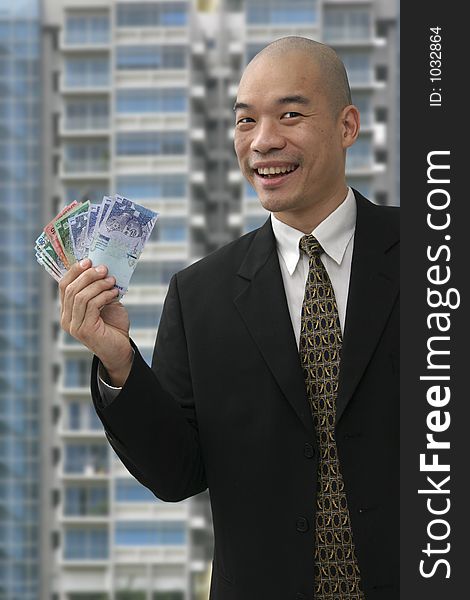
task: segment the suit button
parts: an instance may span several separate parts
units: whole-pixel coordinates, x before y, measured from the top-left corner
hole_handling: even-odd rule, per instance
[[[312,458],[314,455],[314,450],[313,446],[309,443],[305,443],[304,448],[304,456],[308,458]]]
[[[304,517],[298,517],[296,523],[296,527],[297,531],[301,532],[305,532],[309,530],[309,525],[308,520]]]

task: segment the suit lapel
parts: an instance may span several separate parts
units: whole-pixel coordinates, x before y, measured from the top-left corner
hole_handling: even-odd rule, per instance
[[[257,233],[237,275],[244,280],[244,290],[233,300],[266,363],[285,396],[309,432],[313,435],[313,425],[296,343],[288,309],[271,222],[269,218]]]
[[[357,218],[346,318],[346,324],[343,343],[337,404],[336,423],[340,419],[364,372],[377,344],[398,294],[399,284],[398,259],[396,255],[398,251],[399,231],[392,226],[383,211],[366,200],[358,192],[354,191],[357,202]]]
[[[343,413],[363,374],[377,344],[398,293],[399,277],[396,256],[399,233],[393,228],[384,212],[354,191],[357,202],[357,217],[344,337],[337,404],[337,423]],[[309,432],[313,434],[313,425],[296,343],[288,309],[271,223],[270,219],[258,230],[237,274],[242,280],[243,290],[235,297],[234,302],[250,333],[278,385]]]

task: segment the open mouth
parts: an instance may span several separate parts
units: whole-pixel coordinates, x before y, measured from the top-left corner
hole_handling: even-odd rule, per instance
[[[254,169],[254,172],[260,177],[264,179],[270,179],[279,178],[287,175],[293,172],[298,168],[299,164],[293,164],[293,165],[270,167],[267,167]]]

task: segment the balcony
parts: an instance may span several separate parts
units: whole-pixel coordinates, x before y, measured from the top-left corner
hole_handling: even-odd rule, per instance
[[[363,174],[370,174],[374,168],[374,164],[371,156],[355,156],[350,154],[347,156],[346,167],[346,171],[348,175],[355,176]]]
[[[104,436],[103,428],[91,428],[93,427],[76,429],[74,428],[70,428],[65,425],[59,426],[58,434],[63,438],[69,440],[92,440],[102,440]]]
[[[68,54],[76,52],[90,51],[91,50],[96,51],[109,50],[110,46],[110,31],[93,33],[85,31],[62,36],[60,43],[60,49]]]
[[[63,179],[103,179],[109,177],[109,172],[110,164],[108,159],[93,159],[74,160],[64,160],[61,167],[60,176]]]
[[[189,127],[188,113],[176,112],[165,112],[165,113],[154,111],[156,112],[142,112],[139,114],[120,112],[116,114],[116,128],[120,133],[128,131],[137,131],[156,130],[164,132],[168,132],[178,130],[186,131]]]
[[[71,11],[66,14],[65,21],[65,28],[60,41],[61,50],[65,51],[97,49],[104,49],[108,48],[111,40],[110,25],[110,20],[107,12],[91,12],[87,14],[79,12],[76,13]]]
[[[114,546],[114,560],[116,563],[133,564],[145,564],[150,562],[154,563],[163,564],[183,565],[187,563],[189,556],[187,548],[183,546],[128,547]]]
[[[78,117],[66,117],[61,120],[60,133],[62,137],[80,137],[103,136],[108,135],[109,133],[110,120],[108,115],[97,116],[89,115],[90,116]]]
[[[114,165],[115,169],[119,175],[131,174],[133,175],[140,174],[145,175],[175,173],[187,173],[189,170],[189,158],[187,154],[180,155],[162,154],[163,155],[143,156],[116,156],[114,160]]]
[[[87,57],[78,59],[74,58],[65,61],[64,69],[61,78],[60,91],[65,94],[76,93],[104,93],[109,91],[109,87],[111,83],[111,78],[108,60],[101,60],[95,57]]]

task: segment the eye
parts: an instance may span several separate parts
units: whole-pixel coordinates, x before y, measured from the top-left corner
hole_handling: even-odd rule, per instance
[[[253,121],[255,120],[249,117],[244,117],[240,119],[236,122],[237,125],[242,124],[246,124],[251,122],[255,122]]]
[[[288,118],[288,119],[297,117],[302,116],[301,113],[293,111],[288,111],[282,115],[282,118]]]

